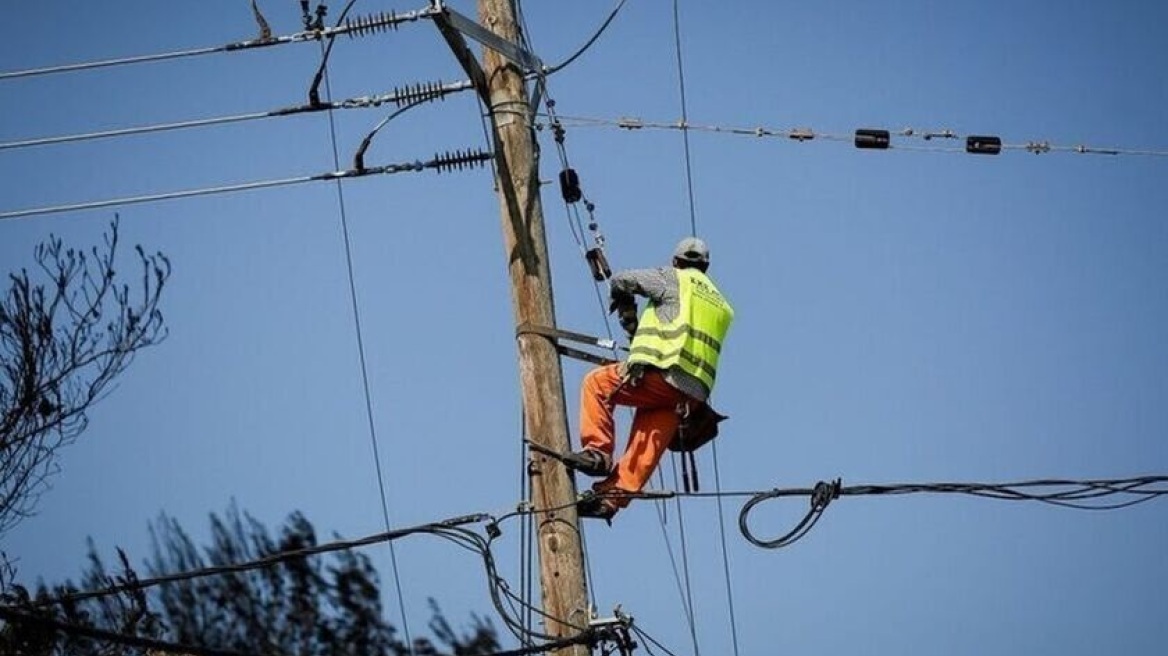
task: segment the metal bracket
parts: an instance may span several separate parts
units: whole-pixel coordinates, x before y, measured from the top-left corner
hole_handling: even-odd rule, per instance
[[[464,39],[464,35],[491,49],[522,68],[525,77],[538,76],[544,71],[542,61],[524,48],[490,31],[471,19],[450,8],[441,0],[432,0],[433,20],[464,69],[475,83],[485,104],[489,107],[490,103],[485,73]],[[533,115],[537,112],[544,92],[542,81],[537,79],[528,104]]]
[[[448,7],[444,6],[442,10],[445,18],[453,28],[462,34],[471,38],[483,45],[490,48],[523,68],[525,73],[531,71],[539,71],[542,64],[539,59],[520,46],[496,34],[467,17]]]

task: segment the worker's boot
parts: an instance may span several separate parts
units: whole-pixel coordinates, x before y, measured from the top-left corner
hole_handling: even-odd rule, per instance
[[[611,456],[595,449],[586,448],[580,451],[563,456],[563,462],[570,468],[588,476],[597,477],[607,477],[611,473],[612,467]]]
[[[578,516],[582,518],[591,518],[604,519],[610,526],[613,518],[618,509],[611,501],[605,498],[598,497],[591,493],[586,493],[576,504]]]

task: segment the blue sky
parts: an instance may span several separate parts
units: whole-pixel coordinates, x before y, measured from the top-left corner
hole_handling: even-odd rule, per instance
[[[719,441],[720,478],[726,490],[763,490],[842,476],[844,484],[1114,477],[1168,472],[1168,222],[1168,158],[1009,151],[995,157],[907,149],[961,143],[894,137],[892,151],[858,151],[845,141],[792,141],[694,132],[691,139],[696,221],[714,256],[711,272],[738,310],[714,399],[732,417]],[[301,509],[322,532],[357,537],[383,530],[335,187],[319,184],[119,208],[123,241],[167,253],[175,268],[164,306],[171,337],[140,357],[98,408],[35,516],[5,537],[25,581],[78,576],[89,535],[106,555],[119,545],[139,561],[149,554],[147,522],[164,510],[198,535],[232,500],[270,525]],[[860,127],[1000,135],[1004,141],[1168,151],[1167,9],[1157,3],[1035,2],[790,2],[680,3],[689,115],[694,124],[813,130],[843,136]],[[1163,645],[1168,505],[1156,502],[1113,513],[1087,513],[982,500],[917,496],[841,499],[804,541],[780,551],[757,550],[736,532],[737,501],[727,502],[727,540],[741,654],[1086,654],[1148,651]],[[498,208],[489,171],[388,175],[346,183],[344,193],[377,436],[394,526],[516,506],[521,472],[518,378]],[[0,211],[319,173],[334,169],[327,117],[316,114],[187,131],[0,151]],[[93,71],[0,81],[0,142],[275,109],[304,103],[320,50],[304,44]],[[118,3],[22,3],[9,8],[10,34],[0,45],[4,71],[205,46],[252,38],[257,31],[246,2],[163,3],[129,0]],[[680,133],[570,126],[566,143],[618,268],[662,265],[690,222]],[[673,122],[680,118],[671,2],[632,0],[589,53],[549,81],[561,115]],[[612,528],[590,523],[586,535],[600,611],[620,605],[675,654],[694,652],[657,514],[645,504],[623,513]],[[421,21],[394,33],[337,43],[330,66],[334,98],[376,94],[419,81],[463,79],[434,26]],[[396,543],[404,603],[412,631],[423,631],[431,595],[456,619],[491,610],[479,562],[458,549],[421,537]],[[464,94],[407,113],[382,130],[365,159],[370,164],[410,161],[485,143],[474,98]],[[700,651],[732,654],[716,505],[694,499],[683,506]],[[553,185],[544,196],[559,323],[570,330],[604,333],[602,311]],[[32,248],[52,232],[79,246],[96,241],[113,208],[0,221],[0,264],[5,271],[32,264]],[[613,5],[527,1],[530,36],[543,60],[558,63],[587,39]],[[342,163],[389,108],[336,113]],[[751,519],[760,534],[784,533],[803,509],[791,501],[763,506]],[[278,35],[299,30],[298,2],[260,4]],[[517,581],[518,543],[514,529],[498,545],[504,574]],[[585,366],[569,361],[564,368],[570,417]],[[355,14],[421,7],[360,0]],[[543,179],[553,180],[559,167],[545,131]],[[391,591],[387,549],[369,549]],[[714,484],[709,453],[699,457],[705,486]],[[675,511],[666,527],[677,549]],[[473,2],[450,3],[473,16]],[[386,610],[400,624],[395,597]]]

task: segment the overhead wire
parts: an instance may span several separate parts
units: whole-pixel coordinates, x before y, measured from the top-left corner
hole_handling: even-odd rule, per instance
[[[683,63],[679,5],[678,0],[673,0],[672,7],[675,48],[678,78],[681,119],[679,124],[683,138],[686,181],[689,205],[691,235],[696,237],[696,213],[693,184],[692,166],[688,127],[688,114],[684,68]]]
[[[34,602],[36,606],[70,603],[148,589],[162,585],[214,576],[245,572],[272,567],[291,560],[385,543],[413,535],[433,533],[446,529],[454,529],[467,524],[487,522],[493,518],[487,513],[475,513],[378,533],[355,539],[334,541],[275,553],[249,561],[208,567],[145,578],[93,590],[68,592],[54,597]]]
[[[726,525],[723,499],[719,497],[715,500],[720,531],[720,548],[722,555],[723,573],[726,584],[727,597],[733,652],[737,656],[739,651],[738,625],[736,615],[734,597],[731,584],[732,579],[729,558],[729,553],[726,534]],[[715,440],[711,443],[715,488],[716,493],[721,491],[720,470],[717,441]]]
[[[591,48],[593,44],[597,41],[616,17],[623,7],[627,0],[618,0],[615,6],[600,26],[588,40],[570,56],[560,63],[544,69],[544,74],[551,75],[565,68],[570,65]]]
[[[922,483],[843,486],[838,479],[830,483],[821,481],[811,488],[776,488],[758,491],[700,492],[650,491],[622,494],[631,499],[663,499],[673,497],[751,497],[740,514],[744,537],[758,546],[773,548],[790,544],[792,539],[760,540],[745,525],[747,513],[759,503],[776,498],[803,496],[811,498],[812,513],[820,514],[831,500],[844,496],[901,495],[919,493],[958,494],[1009,501],[1035,501],[1067,508],[1090,510],[1111,510],[1125,508],[1168,495],[1168,475],[1145,475],[1130,478],[1077,480],[1067,479],[1041,479],[1007,483]],[[476,513],[384,532],[353,540],[341,540],[271,554],[251,561],[216,566],[140,579],[95,590],[68,592],[53,598],[36,600],[33,607],[70,603],[146,589],[169,583],[272,567],[284,562],[321,554],[393,541],[410,535],[431,534],[448,540],[481,556],[486,568],[492,600],[509,628],[521,631],[522,623],[508,613],[504,598],[519,600],[496,570],[490,546],[493,539],[501,534],[500,525],[508,519],[560,510],[568,504],[560,508],[539,508],[523,507],[496,518],[488,513]],[[583,634],[589,627],[551,617],[535,609],[541,616],[558,621]],[[465,526],[474,523],[485,523],[487,537],[483,537]],[[1106,503],[1099,500],[1112,496],[1134,497],[1124,502]],[[10,605],[0,609],[10,613],[22,612],[19,607]],[[541,639],[553,640],[559,637],[532,633]]]
[[[499,522],[511,515],[492,521],[488,524],[487,539],[461,526],[467,523],[485,521],[492,518],[488,514],[472,515],[417,527],[412,532],[431,533],[481,556],[486,566],[492,600],[508,627],[514,629],[516,625],[504,602],[512,603],[515,598],[495,569],[490,543]],[[184,645],[62,622],[53,618],[33,614],[14,606],[0,606],[0,618],[38,623],[63,632],[118,644],[197,656],[244,656],[236,652]],[[37,604],[74,602],[94,597],[112,595],[131,590],[138,590],[172,581],[269,566],[277,562],[373,542],[368,538],[362,540],[333,543],[312,548],[285,552],[250,563],[206,569],[183,574],[142,580],[97,591],[70,594]],[[523,637],[525,648],[495,652],[497,656],[539,653],[577,644],[591,644],[596,638],[590,627],[561,622],[578,632],[565,638],[536,632],[530,633],[547,642],[535,644]],[[500,594],[509,596],[505,600]]]
[[[391,524],[385,483],[381,463],[368,372],[354,271],[352,250],[343,185],[338,178],[335,183],[343,241],[353,320],[368,427],[385,530],[390,530]],[[388,547],[403,634],[410,654],[414,654],[414,646],[406,612],[395,547],[391,541]],[[331,110],[327,113],[334,168],[340,169],[339,151],[335,117]],[[322,45],[322,62],[321,67],[326,93],[326,104],[331,105],[331,85],[326,68],[327,51]],[[351,0],[337,22],[342,21],[355,0]],[[331,48],[332,42],[331,38],[327,47]]]
[[[314,76],[308,93],[310,104],[320,104],[319,89],[320,85],[326,74],[327,64],[335,42],[335,35],[327,37],[327,44],[322,43],[322,55],[320,63]],[[344,20],[357,0],[348,0],[338,18],[338,25]]]
[[[1075,510],[1100,511],[1124,509],[1168,495],[1168,475],[1146,475],[1128,478],[1075,480],[1071,479],[1040,479],[1006,483],[922,483],[843,486],[840,479],[819,482],[812,487],[794,488],[777,488],[761,491],[682,492],[674,490],[648,491],[621,494],[628,499],[666,499],[675,497],[712,498],[749,497],[739,513],[739,528],[744,538],[753,545],[770,549],[788,546],[805,536],[818,522],[824,511],[833,500],[848,496],[883,496],[927,493],[936,494],[953,494],[1008,501],[1032,501]],[[776,539],[758,538],[749,527],[748,516],[759,504],[771,500],[799,496],[809,497],[810,508],[794,528]],[[1125,501],[1107,502],[1100,500],[1115,496],[1127,497]]]
[[[565,125],[576,127],[611,127],[628,131],[645,130],[679,130],[685,133],[693,131],[771,139],[777,138],[800,143],[811,141],[824,141],[854,143],[855,134],[819,132],[805,128],[781,128],[761,126],[752,127],[655,121],[649,121],[634,117],[604,118],[560,115],[559,119]],[[1062,153],[1119,156],[1168,157],[1168,149],[1141,148],[1101,147],[1082,144],[1062,145],[1045,140],[1031,140],[1023,142],[1001,144],[1002,150],[1024,151],[1035,154]],[[890,143],[887,149],[923,152],[957,153],[968,154],[965,147],[928,145],[918,146],[895,143]],[[923,134],[911,128],[906,128],[898,132],[890,131],[889,135],[933,143],[935,139],[925,139]]]
[[[357,97],[335,102],[328,101],[317,104],[305,104],[258,112],[122,128],[84,133],[27,139],[0,143],[0,150],[4,150],[87,141],[91,140],[205,127],[339,109],[359,109],[379,107],[384,104],[401,104],[405,102],[411,102],[420,95],[445,95],[473,89],[473,84],[469,79],[447,84],[439,83],[427,86],[420,92],[418,87],[402,87],[385,94]]]
[[[668,649],[660,642],[651,636],[638,626],[634,624],[629,629],[643,640],[655,646],[664,652],[668,656],[676,656],[676,654]],[[650,656],[654,656],[653,652],[646,643],[646,651]]]
[[[700,656],[700,647],[697,634],[697,621],[694,601],[689,558],[689,548],[684,516],[680,499],[675,499],[682,569],[684,580],[684,594],[682,598],[686,613],[691,640],[695,656]],[[680,488],[676,458],[671,459],[674,490]]]
[[[679,100],[681,116],[680,123],[683,143],[684,169],[688,203],[690,235],[697,237],[697,215],[693,179],[693,166],[688,129],[688,108],[679,4],[678,0],[672,0],[672,20]],[[686,594],[685,598],[689,620],[690,635],[695,655],[700,655],[700,649],[697,633],[697,627],[688,559],[688,546],[686,537],[683,511],[679,499],[676,504],[685,580]],[[673,459],[674,489],[678,488],[677,469],[676,459]],[[727,569],[726,585],[729,593],[730,583]],[[724,538],[725,526],[720,526]],[[737,647],[737,639],[733,642]],[[724,559],[727,553],[723,552]]]
[[[422,9],[389,16],[382,22],[354,22],[320,30],[307,30],[284,36],[251,39],[221,45],[160,53],[44,67],[4,72],[0,72],[0,81],[68,72],[73,72],[191,57],[217,53],[232,52],[295,43],[314,41],[324,38],[333,38],[342,34],[359,34],[378,27],[432,17],[438,10],[431,5]]]
[[[341,170],[317,174],[193,189],[52,206],[46,206],[0,212],[0,220],[116,206],[136,204],[287,186],[311,182],[326,181],[408,172],[417,172],[427,169],[442,171],[459,170],[480,166],[491,159],[493,155],[480,151],[448,151],[426,161],[404,162],[360,169]]]
[[[821,481],[810,487],[778,487],[761,490],[737,490],[713,492],[662,490],[619,493],[627,499],[712,498],[749,498],[749,508],[772,499],[826,495],[833,499],[851,496],[899,496],[911,494],[955,494],[995,500],[1036,502],[1077,510],[1118,510],[1168,496],[1168,475],[1151,474],[1122,478],[1100,479],[1036,479],[1003,483],[963,482],[868,484],[844,486],[838,478],[830,482]],[[383,543],[418,534],[456,534],[478,545],[490,542],[464,527],[469,524],[486,523],[488,535],[506,521],[517,517],[557,512],[573,505],[575,500],[563,505],[542,508],[522,507],[499,516],[483,512],[466,514],[348,540],[339,540],[281,552],[246,562],[202,568],[141,579],[96,590],[72,592],[47,600],[47,604],[78,601],[156,587],[163,584],[272,567],[286,561]],[[1099,501],[1114,496],[1131,497],[1125,501],[1112,503]],[[616,496],[612,493],[597,493],[596,496]]]

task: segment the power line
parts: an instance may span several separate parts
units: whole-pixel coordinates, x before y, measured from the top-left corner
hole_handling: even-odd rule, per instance
[[[710,498],[750,497],[739,513],[739,526],[744,538],[750,543],[763,548],[776,548],[790,545],[809,532],[831,501],[844,496],[874,496],[915,494],[919,493],[954,494],[1009,501],[1032,501],[1070,509],[1096,511],[1124,509],[1168,495],[1168,475],[1146,475],[1119,479],[1040,479],[1006,483],[919,483],[843,486],[839,478],[829,482],[821,481],[811,488],[776,488],[760,491],[687,492],[672,490],[643,490],[639,492],[614,491],[602,493],[586,492],[583,496],[612,497],[619,496],[626,499],[664,500],[677,497]],[[763,540],[756,537],[747,524],[747,516],[759,504],[768,500],[799,496],[809,497],[811,508],[794,529],[777,539]],[[1125,501],[1113,502],[1099,501],[1113,496],[1128,497]],[[553,512],[559,508],[545,508],[534,512]]]
[[[0,143],[0,150],[7,150],[46,145],[51,145],[125,136],[204,127],[338,109],[354,109],[378,107],[385,104],[402,105],[415,102],[420,98],[432,99],[474,88],[473,83],[467,80],[452,83],[430,82],[395,88],[392,92],[370,96],[355,97],[340,101],[298,105],[266,111],[140,126],[93,132],[29,139]]]
[[[307,30],[284,36],[252,39],[215,46],[136,56],[20,70],[0,73],[0,81],[68,72],[73,72],[192,57],[215,53],[232,52],[295,43],[314,41],[346,34],[354,37],[394,27],[402,23],[431,17],[440,11],[431,6],[422,9],[399,14],[391,12],[368,18],[351,20],[333,27],[320,30]]]
[[[283,551],[250,561],[240,563],[210,567],[147,578],[95,590],[67,593],[54,598],[36,601],[37,606],[76,602],[146,589],[166,584],[225,574],[244,572],[271,567],[286,561],[393,541],[411,535],[455,529],[467,524],[484,522],[491,519],[490,515],[477,513],[380,533],[352,540],[340,540],[293,550]],[[0,609],[12,609],[1,604]]]
[[[693,183],[691,154],[690,149],[688,126],[688,117],[685,78],[682,53],[682,42],[680,30],[679,5],[678,0],[673,0],[673,23],[681,116],[680,124],[683,139],[685,170],[690,218],[691,235],[696,236],[696,214]]]
[[[585,53],[597,41],[624,6],[626,0],[619,0],[613,9],[594,34],[579,49],[561,63],[544,69],[543,74],[548,75],[553,74],[568,66]]]
[[[364,345],[363,334],[354,273],[352,251],[343,186],[338,178],[335,182],[344,247],[346,267],[354,322],[355,335],[369,431],[385,529],[389,531],[391,527],[387,498],[380,459]],[[392,542],[388,546],[403,632],[409,652],[415,652],[405,608],[395,548]],[[332,111],[327,113],[334,168],[340,169],[339,151],[335,117]],[[327,98],[331,102],[331,82],[325,69],[328,55],[328,49],[322,55],[321,69]],[[351,0],[338,20],[343,20],[355,0]],[[331,49],[332,39],[327,47]]]
[[[756,546],[770,549],[788,546],[802,537],[814,526],[831,501],[843,496],[880,495],[898,495],[918,493],[957,494],[1011,501],[1035,501],[1079,510],[1111,510],[1129,507],[1168,494],[1168,476],[1143,476],[1125,479],[1083,480],[1046,479],[1000,484],[976,483],[936,483],[842,486],[839,479],[830,483],[821,481],[812,488],[779,488],[755,494],[743,507],[739,516],[739,527],[745,539]],[[808,496],[811,502],[809,511],[794,529],[777,539],[763,540],[756,537],[748,528],[747,517],[756,505],[765,501],[789,496]],[[1135,497],[1119,503],[1100,503],[1099,499],[1118,495]]]
[[[858,134],[822,133],[806,128],[773,128],[691,124],[685,121],[677,122],[655,122],[633,117],[625,117],[614,119],[586,117],[560,116],[560,120],[566,124],[578,127],[613,127],[631,131],[644,129],[653,130],[680,130],[684,132],[695,131],[763,138],[779,138],[802,143],[817,140],[855,143],[861,139]],[[1100,147],[1081,144],[1075,145],[1058,145],[1046,140],[1031,140],[1017,143],[1000,143],[1000,150],[1024,151],[1035,154],[1058,153],[1122,156],[1168,157],[1168,149]],[[977,139],[977,135],[969,135],[965,146],[946,146],[932,145],[940,142],[937,133],[923,132],[909,127],[895,133],[884,130],[857,130],[856,132],[883,132],[888,137],[879,148],[927,152],[970,153],[969,139]],[[893,136],[924,141],[927,145],[922,146],[892,143]],[[943,139],[961,139],[954,134]],[[861,148],[871,148],[875,146],[857,146]]]
[[[446,152],[424,162],[420,161],[392,164],[368,168],[342,170],[311,175],[170,192],[61,205],[0,212],[0,220],[100,208],[135,204],[278,187],[321,181],[327,181],[406,172],[417,172],[426,169],[434,169],[440,172],[478,167],[492,158],[492,154],[477,150]]]
[[[739,643],[734,598],[731,582],[731,575],[727,543],[723,499],[719,496],[716,501],[717,513],[720,532],[720,546],[722,555],[724,579],[726,583],[727,599],[733,650],[735,656],[739,655]],[[720,471],[717,442],[715,441],[711,445],[715,483],[715,491],[721,492]]]

